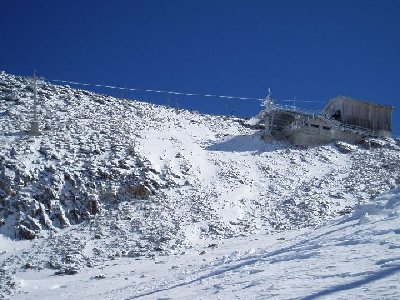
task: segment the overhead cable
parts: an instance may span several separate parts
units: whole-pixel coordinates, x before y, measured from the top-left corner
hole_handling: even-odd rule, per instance
[[[47,81],[66,84],[85,86],[88,86],[106,88],[119,90],[136,91],[142,92],[159,93],[174,95],[190,96],[205,97],[209,97],[229,99],[244,100],[248,100],[265,101],[265,98],[247,97],[229,96],[225,95],[207,94],[191,93],[175,91],[170,91],[150,89],[132,88],[117,86],[99,84],[89,83],[83,83],[74,81],[58,80],[49,80]],[[298,100],[290,99],[288,100],[280,100],[277,102],[291,102],[314,103],[325,103],[320,101],[302,100]]]
[[[223,95],[207,94],[189,93],[173,91],[169,91],[149,89],[130,88],[122,87],[107,85],[84,83],[75,82],[62,80],[50,80],[48,81],[55,82],[69,84],[85,86],[101,87],[106,88],[122,90],[147,92],[160,93],[161,93],[177,95],[192,96],[208,97],[223,98],[229,99],[248,100],[253,100],[262,101],[266,99],[251,97],[245,97],[231,96]]]

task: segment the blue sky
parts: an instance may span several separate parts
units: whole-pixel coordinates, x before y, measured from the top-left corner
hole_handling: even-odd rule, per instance
[[[152,89],[170,90],[263,98],[270,86],[274,97],[283,104],[292,104],[283,100],[297,98],[296,105],[310,109],[320,109],[332,96],[343,95],[396,106],[393,116],[394,134],[400,136],[400,88],[400,0],[330,0],[322,1],[310,0],[208,1],[153,0],[139,1],[51,1],[37,0],[33,1],[2,1],[0,13],[0,70],[19,75],[31,75],[34,71],[48,79],[59,79]],[[225,100],[197,97],[171,96],[151,93],[127,92],[125,96],[212,113],[232,113],[244,116],[255,115],[260,108],[258,101]]]

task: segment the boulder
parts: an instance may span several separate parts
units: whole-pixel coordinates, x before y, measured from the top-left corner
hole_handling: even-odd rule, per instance
[[[369,141],[372,148],[383,148],[384,144],[384,142],[376,139],[373,139],[369,140]]]
[[[356,150],[356,147],[352,145],[342,142],[338,141],[340,142],[336,142],[335,145],[340,152],[345,154],[353,152]]]
[[[31,240],[35,238],[36,237],[36,233],[32,230],[31,230],[24,225],[22,224],[21,223],[18,227],[18,233],[21,238]]]
[[[143,183],[139,183],[139,184],[133,186],[129,185],[126,187],[125,192],[128,194],[137,198],[147,199],[149,198],[151,194],[151,190],[145,185]]]

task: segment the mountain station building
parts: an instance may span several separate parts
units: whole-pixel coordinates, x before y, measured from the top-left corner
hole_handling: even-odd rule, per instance
[[[392,112],[395,107],[378,104],[343,96],[339,96],[330,100],[320,113],[312,113],[289,107],[272,106],[265,115],[265,137],[273,136],[277,138],[285,138],[295,145],[304,146],[323,144],[330,143],[336,141],[343,141],[351,143],[356,143],[360,142],[367,137],[392,137]]]

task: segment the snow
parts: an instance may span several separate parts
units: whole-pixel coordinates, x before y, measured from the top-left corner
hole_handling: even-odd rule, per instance
[[[275,140],[263,141],[255,120],[246,123],[241,119],[206,115],[133,101],[123,100],[45,83],[37,89],[41,99],[39,112],[42,136],[34,137],[27,135],[32,99],[26,79],[0,72],[0,89],[14,89],[15,101],[0,99],[0,144],[0,222],[4,223],[0,228],[0,298],[25,299],[161,299],[165,298],[190,299],[306,299],[324,298],[399,299],[400,233],[399,205],[400,149],[398,139],[376,140],[372,149],[365,149],[360,145],[343,145],[351,152],[343,153],[334,145],[300,148]],[[20,241],[22,225],[36,237],[31,241]],[[95,202],[99,210],[92,210]]]
[[[55,276],[49,271],[21,271],[16,274],[25,293],[12,298],[17,299],[37,298],[44,299],[190,299],[275,299],[350,299],[356,297],[362,299],[397,299],[400,295],[400,189],[398,188],[378,198],[374,202],[359,206],[352,215],[343,217],[317,229],[308,229],[288,231],[273,235],[257,235],[227,240],[220,243],[217,248],[197,247],[187,250],[184,254],[160,257],[155,259],[123,259],[107,262],[102,266],[85,270],[74,276]],[[96,275],[105,274],[103,279],[94,279]],[[206,249],[204,255],[199,255],[199,249]]]

